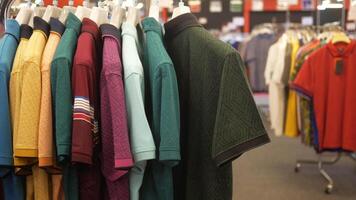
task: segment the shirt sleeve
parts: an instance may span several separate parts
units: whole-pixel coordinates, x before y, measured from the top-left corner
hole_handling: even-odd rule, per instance
[[[129,77],[125,80],[126,90],[126,101],[128,116],[128,121],[130,133],[131,144],[132,152],[134,157],[134,161],[137,162],[153,159],[155,158],[155,147],[152,135],[146,116],[144,108],[143,93],[142,88],[139,84],[143,82],[143,78],[139,75],[134,73]]]
[[[302,66],[296,77],[296,78],[292,84],[292,88],[296,90],[299,93],[309,99],[313,96],[313,82],[312,78],[313,76],[311,64],[309,59],[308,58]]]
[[[1,121],[0,126],[0,165],[7,166],[11,166],[12,164],[12,140],[11,135],[10,114],[8,96],[8,78],[4,72],[0,70],[0,111],[1,115],[0,117]],[[4,64],[0,62],[0,68],[5,68]],[[2,174],[0,170],[0,177],[2,177]]]
[[[38,157],[38,130],[40,112],[41,92],[41,77],[40,68],[38,64],[29,60],[28,62],[23,63],[24,69],[23,76],[23,80],[21,94],[20,111],[19,115],[18,134],[14,152],[15,156],[24,157]]]
[[[57,59],[52,62],[51,67],[51,72],[52,98],[53,103],[54,107],[54,122],[56,143],[57,157],[57,161],[61,163],[67,162],[70,157],[71,140],[72,126],[72,101],[71,78],[71,73],[70,71],[71,67],[71,63],[66,59]]]
[[[239,156],[243,153],[270,141],[256,105],[250,88],[248,84],[246,76],[242,69],[244,68],[240,57],[237,53],[233,52],[226,57],[223,66],[223,70],[220,84],[218,105],[213,138],[212,151],[212,156],[217,165],[220,166],[227,162],[231,161]]]
[[[177,164],[180,159],[180,120],[179,99],[178,88],[176,76],[172,64],[165,64],[161,66],[161,89],[160,126],[160,133],[159,156],[159,160],[168,165],[173,167]]]
[[[93,135],[95,127],[96,122],[94,118],[94,106],[92,101],[91,103],[91,92],[94,88],[93,83],[93,78],[91,73],[89,67],[81,65],[74,65],[72,73],[72,89],[74,98],[73,115],[72,142],[72,161],[81,163],[92,164],[93,146]]]
[[[112,73],[107,76],[107,84],[108,100],[110,103],[110,114],[112,122],[112,132],[114,141],[115,163],[115,168],[127,168],[132,167],[133,163],[130,147],[127,123],[127,115],[125,103],[124,88],[122,79],[121,75]]]

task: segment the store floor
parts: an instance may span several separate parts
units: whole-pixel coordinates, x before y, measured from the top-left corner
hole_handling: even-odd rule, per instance
[[[270,132],[271,143],[250,151],[243,155],[234,162],[234,196],[233,200],[356,200],[356,162],[347,157],[342,158],[337,164],[330,166],[325,166],[325,169],[334,180],[334,189],[330,195],[323,193],[327,183],[319,173],[316,165],[303,165],[299,173],[294,173],[295,164],[297,159],[317,159],[316,155],[312,148],[302,145],[299,138],[276,137]],[[262,115],[268,115],[268,95],[265,93],[255,94],[255,100],[261,111]],[[268,128],[268,121],[265,126]]]
[[[328,195],[323,192],[327,182],[321,176],[315,165],[304,165],[299,173],[294,172],[295,163],[297,159],[312,159],[316,157],[314,151],[301,144],[299,138],[293,139],[282,137],[275,137],[270,133],[272,141],[271,143],[262,147],[252,150],[241,157],[234,162],[234,200],[356,200],[356,162],[347,157],[342,158],[338,163],[332,166],[325,166],[326,170],[334,180],[334,189],[332,193]]]

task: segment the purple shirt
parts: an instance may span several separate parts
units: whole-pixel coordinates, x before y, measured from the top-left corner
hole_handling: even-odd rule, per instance
[[[102,156],[103,160],[102,165],[102,170],[106,180],[110,199],[116,199],[129,200],[129,191],[128,174],[129,170],[133,165],[133,161],[130,147],[125,102],[124,89],[122,73],[120,34],[118,29],[112,25],[108,24],[105,24],[100,27],[103,38],[103,66],[100,81],[101,100],[102,142]]]

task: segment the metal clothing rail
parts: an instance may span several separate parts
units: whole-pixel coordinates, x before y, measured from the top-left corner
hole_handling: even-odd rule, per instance
[[[341,157],[346,156],[350,158],[355,161],[356,161],[356,154],[352,153],[338,152],[336,156],[333,159],[329,160],[323,160],[322,154],[318,154],[318,159],[316,160],[297,160],[296,162],[295,171],[296,173],[300,172],[300,168],[302,167],[302,164],[317,165],[319,172],[322,176],[328,183],[325,188],[325,192],[326,194],[330,194],[332,191],[334,187],[334,182],[333,180],[323,167],[325,165],[332,165],[338,162],[341,158]]]

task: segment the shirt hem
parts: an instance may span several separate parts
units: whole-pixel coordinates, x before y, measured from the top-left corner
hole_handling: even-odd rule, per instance
[[[124,169],[131,168],[134,164],[132,159],[115,159],[115,168],[118,169]]]
[[[38,150],[36,149],[29,149],[23,148],[25,149],[15,149],[14,153],[15,157],[37,157],[38,155]]]
[[[180,152],[176,150],[160,150],[159,153],[160,151],[159,159],[160,161],[175,160],[179,160],[181,159]]]
[[[12,163],[13,159],[14,158],[10,157],[1,156],[0,159],[0,165],[8,166],[12,166],[13,162]]]
[[[86,155],[81,153],[73,152],[72,155],[72,162],[82,163],[86,164],[90,164],[91,166],[92,162],[91,156]]]
[[[134,158],[135,162],[138,162],[146,160],[151,160],[156,158],[155,151],[155,149],[151,150],[139,152],[137,152],[134,154],[135,160]]]
[[[53,157],[39,157],[39,167],[45,167],[52,166],[53,164]]]
[[[250,150],[258,147],[268,143],[270,142],[270,140],[267,134],[265,134],[248,141],[241,144],[236,145],[226,151],[223,152],[217,155],[214,159],[217,166],[220,166],[239,157],[240,156],[244,153]]]

